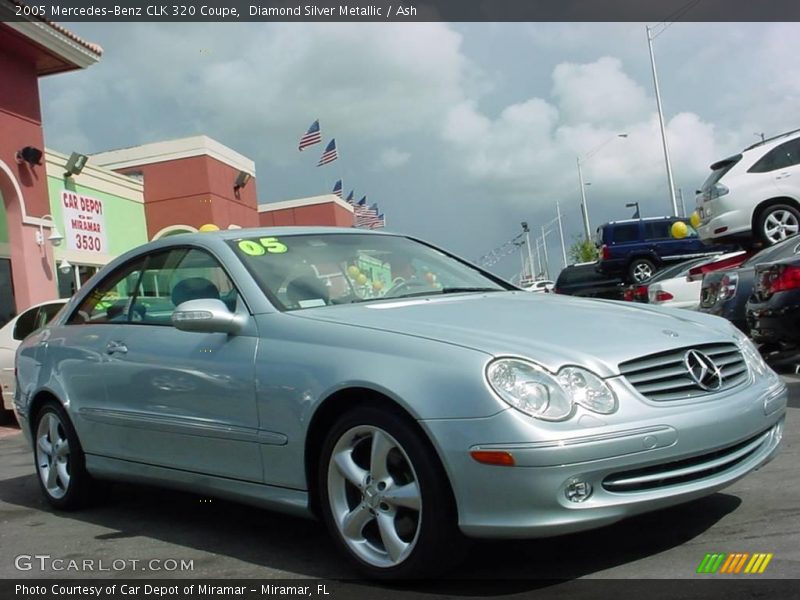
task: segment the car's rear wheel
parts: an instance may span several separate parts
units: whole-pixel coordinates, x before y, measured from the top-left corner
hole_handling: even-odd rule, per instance
[[[768,207],[760,214],[757,227],[757,233],[760,240],[766,245],[772,245],[779,242],[800,232],[800,211],[793,206],[786,204],[776,204]]]
[[[34,432],[34,455],[39,484],[46,499],[55,508],[66,510],[78,508],[85,504],[89,494],[90,478],[85,469],[85,458],[76,434],[63,408],[55,402],[48,402],[39,411],[36,417]]]
[[[639,258],[632,261],[629,266],[628,273],[629,281],[632,283],[642,283],[650,279],[655,274],[656,270],[655,264],[651,260],[643,258]]]
[[[419,577],[427,575],[446,565],[445,557],[452,556],[453,540],[458,537],[455,512],[448,483],[433,451],[411,424],[403,416],[369,407],[360,407],[344,415],[330,431],[323,447],[319,483],[321,505],[325,521],[337,543],[366,575],[382,579]]]

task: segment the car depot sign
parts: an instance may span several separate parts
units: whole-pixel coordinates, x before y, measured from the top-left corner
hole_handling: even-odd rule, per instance
[[[103,201],[95,198],[64,190],[61,194],[63,219],[65,227],[65,234],[68,249],[102,253],[107,253],[106,227],[104,218]]]

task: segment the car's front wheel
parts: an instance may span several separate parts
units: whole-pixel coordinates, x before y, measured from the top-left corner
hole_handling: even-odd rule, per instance
[[[767,246],[777,243],[800,232],[800,211],[793,206],[786,204],[777,204],[768,207],[760,214],[757,227],[757,233],[760,240]]]
[[[458,536],[455,511],[449,486],[432,448],[421,438],[421,434],[403,416],[369,407],[360,407],[344,415],[331,429],[323,447],[319,483],[322,512],[327,525],[337,542],[364,573],[377,578],[407,578],[425,576],[446,565],[444,558],[453,555],[453,542]]]
[[[40,486],[48,502],[55,508],[68,510],[78,508],[86,503],[90,479],[85,469],[84,455],[75,432],[64,409],[55,402],[47,402],[37,414],[35,423],[34,456]]]
[[[629,266],[628,273],[629,283],[642,283],[650,279],[655,274],[656,270],[655,264],[651,260],[643,258],[633,259]]]

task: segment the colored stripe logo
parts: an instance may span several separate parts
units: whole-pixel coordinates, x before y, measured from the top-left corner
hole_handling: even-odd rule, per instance
[[[707,553],[699,565],[696,571],[699,574],[762,574],[766,569],[773,556],[773,553]]]

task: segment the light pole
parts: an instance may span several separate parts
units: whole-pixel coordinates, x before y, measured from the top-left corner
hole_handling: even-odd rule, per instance
[[[582,172],[582,164],[585,163],[601,149],[610,142],[618,138],[628,138],[628,133],[619,133],[600,144],[590,151],[582,158],[580,156],[576,157],[582,206],[582,212],[584,223],[585,236],[587,241],[591,241],[591,229],[585,190],[585,185]]]
[[[567,259],[565,245],[562,223],[559,203],[557,200],[557,215],[560,237],[562,251],[563,265],[564,269],[567,265]]]
[[[545,279],[550,279],[549,272],[549,263],[546,245],[546,235],[545,226],[541,226],[542,236],[542,240],[544,263],[544,271]]]
[[[660,94],[653,48],[653,37],[651,27],[646,26],[648,42],[654,85],[661,135],[665,161],[669,191],[672,204],[673,215],[678,217],[678,212],[676,195],[666,135]]]
[[[533,281],[535,278],[533,271],[533,266],[532,253],[530,243],[530,232],[529,227],[527,222],[522,222],[521,225],[526,236],[526,243],[528,255],[529,272]]]

